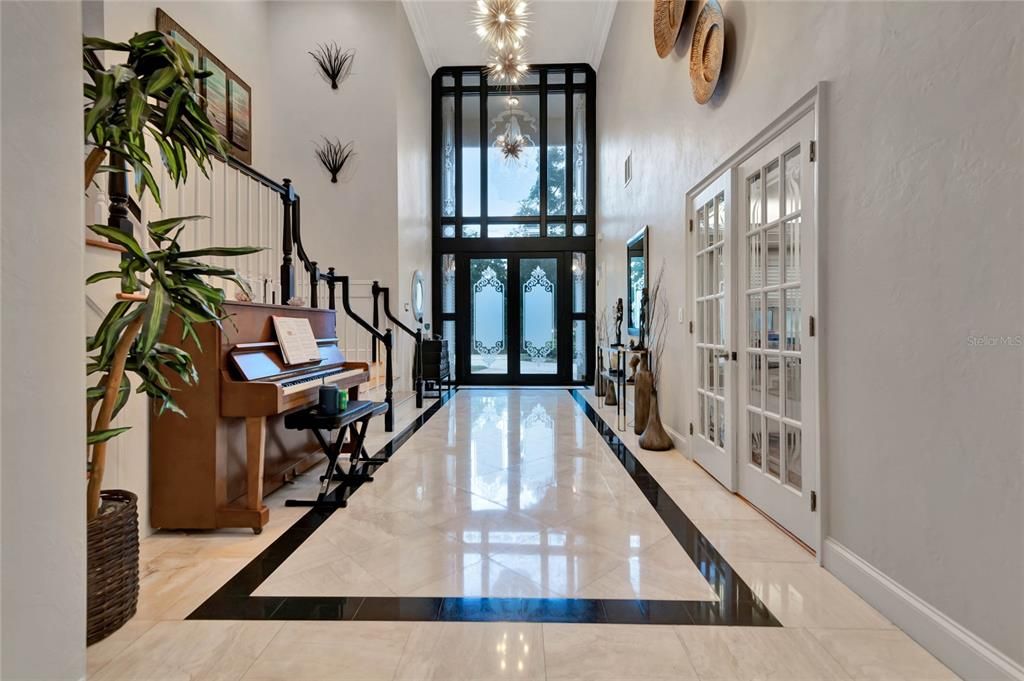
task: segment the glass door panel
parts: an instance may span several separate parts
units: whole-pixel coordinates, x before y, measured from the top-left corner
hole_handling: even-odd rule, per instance
[[[470,259],[471,348],[470,369],[471,374],[508,374],[508,331],[507,326],[508,258]]]
[[[519,343],[520,359],[520,373],[525,375],[558,374],[558,357],[557,328],[558,324],[557,303],[558,258],[523,258],[519,261],[521,338]]]

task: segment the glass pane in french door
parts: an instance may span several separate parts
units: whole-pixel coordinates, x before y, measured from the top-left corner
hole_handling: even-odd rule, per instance
[[[508,374],[507,320],[508,278],[508,260],[504,258],[470,259],[471,351],[471,374]]]
[[[558,374],[557,311],[558,258],[522,258],[519,262],[520,291],[521,295],[520,373],[524,375]]]
[[[750,436],[745,445],[745,461],[766,476],[798,490],[803,487],[801,403],[801,273],[800,262],[801,220],[801,180],[798,147],[772,159],[746,177],[745,252],[746,273],[741,280],[746,282],[746,370],[749,388],[745,394]]]
[[[699,413],[696,435],[718,451],[724,450],[729,430],[725,422],[727,394],[726,371],[728,338],[729,334],[726,301],[727,264],[725,240],[727,231],[726,212],[726,198],[723,190],[699,198],[701,202],[696,208],[696,222],[698,226],[696,261],[697,283],[696,310],[697,322],[696,327],[698,366],[697,402]]]

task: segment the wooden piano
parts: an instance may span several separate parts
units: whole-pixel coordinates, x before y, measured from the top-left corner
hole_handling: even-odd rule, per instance
[[[155,528],[178,529],[251,528],[258,533],[269,520],[269,512],[261,498],[325,458],[311,433],[284,429],[284,414],[317,403],[319,387],[327,382],[349,390],[351,400],[358,398],[359,385],[369,380],[368,364],[346,361],[337,344],[335,311],[319,309],[232,302],[223,305],[229,317],[219,330],[213,323],[195,326],[202,350],[190,339],[181,346],[192,355],[199,377],[197,385],[185,386],[169,375],[177,389],[176,399],[188,418],[168,412],[152,417],[150,432],[151,525]],[[320,352],[320,361],[291,366],[284,364],[271,319],[274,315],[309,318]],[[172,316],[164,335],[166,342],[181,344],[182,328],[179,320]]]

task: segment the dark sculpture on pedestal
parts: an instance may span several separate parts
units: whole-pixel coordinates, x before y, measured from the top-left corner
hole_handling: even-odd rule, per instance
[[[623,345],[622,340],[623,304],[623,299],[619,297],[615,306],[615,315],[616,341],[612,347],[620,347]]]

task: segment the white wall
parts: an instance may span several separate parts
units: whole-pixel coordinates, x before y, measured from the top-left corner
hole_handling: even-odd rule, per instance
[[[598,77],[599,221],[603,302],[625,294],[625,240],[641,223],[651,224],[655,266],[664,255],[671,318],[682,305],[691,318],[683,249],[684,194],[820,80],[829,81],[827,133],[821,141],[822,175],[829,191],[823,208],[820,311],[826,392],[823,408],[824,458],[830,476],[821,496],[830,520],[827,534],[1014,660],[1024,662],[1022,457],[1024,434],[1021,427],[1024,361],[1021,347],[971,347],[969,335],[1014,335],[1024,328],[1021,276],[1024,71],[1019,35],[1024,5],[968,3],[722,3],[728,24],[726,73],[712,102],[701,108],[691,97],[687,53],[695,12],[691,9],[675,54],[660,61],[652,45],[650,3],[620,2]],[[662,404],[666,423],[681,434],[692,417],[683,410],[683,396],[692,386],[693,370],[679,353],[669,357]],[[633,181],[622,188],[622,161],[633,150]],[[683,345],[685,326],[673,325],[672,346]]]
[[[411,307],[412,274],[417,270],[423,273],[426,298],[424,304],[424,322],[431,323],[431,207],[430,198],[431,176],[431,94],[430,81],[423,68],[423,62],[403,10],[396,5],[397,40],[396,45],[397,54],[396,83],[397,92],[398,224],[399,257],[397,285],[392,291],[393,309],[403,310],[399,317],[407,325],[416,328],[412,314],[404,311],[407,304]]]
[[[2,218],[0,334],[2,383],[0,420],[2,499],[2,562],[0,676],[4,679],[77,679],[85,676],[85,469],[83,304],[82,171],[80,38],[82,5],[76,2],[0,2],[2,33]]]
[[[392,309],[397,315],[409,298],[411,275],[417,267],[429,273],[429,82],[402,8],[395,2],[276,2],[270,4],[271,48],[271,79],[274,99],[272,149],[269,167],[292,178],[302,199],[302,237],[308,253],[324,270],[330,265],[355,280],[377,280],[392,290]],[[331,40],[356,53],[352,75],[333,91],[307,52]],[[335,185],[315,157],[315,145],[325,136],[355,143],[356,156]],[[407,388],[412,345],[404,337],[396,363],[402,386]]]

